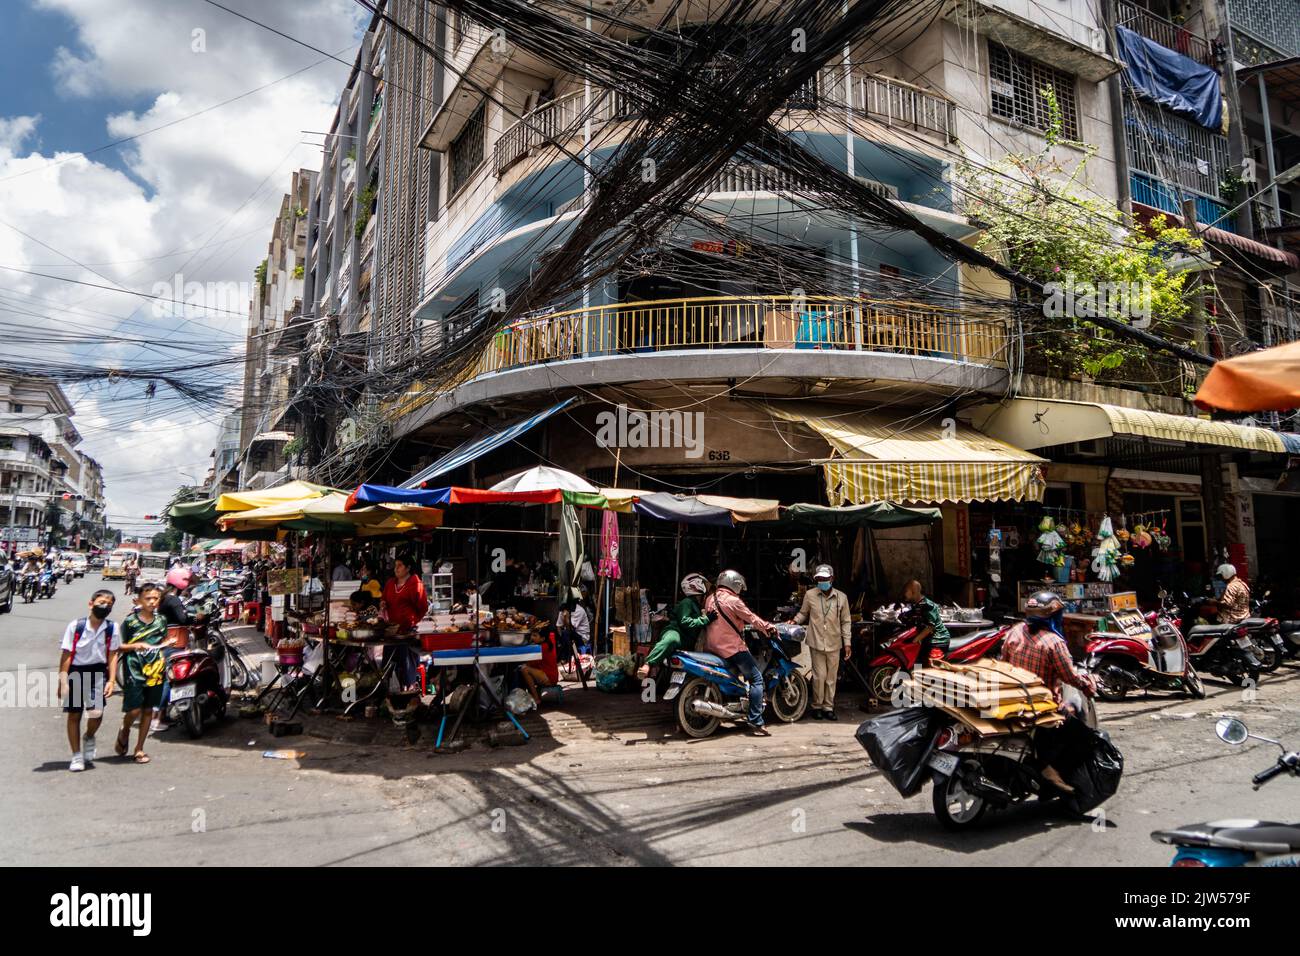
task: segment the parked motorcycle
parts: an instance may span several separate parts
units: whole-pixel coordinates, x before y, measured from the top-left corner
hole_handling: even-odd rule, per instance
[[[678,724],[688,736],[703,739],[713,734],[723,722],[747,722],[749,683],[729,668],[723,659],[711,653],[679,651],[669,662],[672,671],[664,700],[676,700],[675,709]],[[789,624],[779,624],[774,635],[761,634],[747,625],[742,635],[763,676],[765,703],[777,720],[788,723],[797,721],[805,714],[809,701],[809,690],[806,680],[793,659],[803,638],[803,628]]]
[[[1192,626],[1184,635],[1191,663],[1200,673],[1207,673],[1243,687],[1258,686],[1261,672],[1261,662],[1245,625],[1217,624],[1205,624]]]
[[[167,676],[170,687],[167,709],[167,721],[183,723],[189,737],[196,739],[202,735],[205,723],[211,716],[219,720],[225,717],[231,689],[231,659],[230,648],[218,630],[209,634],[209,639],[200,646],[174,653],[167,663]]]
[[[1237,622],[1237,626],[1245,627],[1247,636],[1254,646],[1255,655],[1259,661],[1259,670],[1264,673],[1270,673],[1277,670],[1287,653],[1287,646],[1281,635],[1278,619],[1262,616],[1260,601],[1256,600],[1251,603],[1254,615]],[[1221,624],[1219,599],[1209,594],[1193,600],[1184,594],[1188,612],[1182,615],[1183,620],[1192,621],[1199,619]]]
[[[1249,866],[1272,867],[1300,867],[1300,825],[1236,818],[1212,822],[1187,825],[1172,830],[1156,831],[1151,834],[1153,841],[1178,847],[1171,866],[1180,868]],[[1216,734],[1225,742],[1235,746],[1254,739],[1277,745],[1282,752],[1274,765],[1254,776],[1252,782],[1255,790],[1279,775],[1287,774],[1300,778],[1300,752],[1290,752],[1278,741],[1249,733],[1247,726],[1237,718],[1223,717],[1216,724]]]
[[[1131,691],[1177,691],[1196,699],[1204,699],[1206,695],[1204,686],[1192,663],[1186,642],[1174,619],[1161,612],[1152,612],[1145,617],[1150,630],[1146,635],[1099,633],[1091,635],[1085,648],[1084,667],[1097,679],[1097,696],[1106,701],[1122,701]]]
[[[867,679],[870,696],[877,702],[888,701],[897,685],[901,673],[910,673],[914,669],[921,645],[915,639],[920,625],[912,625],[892,638],[881,648],[880,653],[870,661]],[[1002,641],[1010,629],[1010,624],[951,639],[945,660],[955,663],[971,663],[984,657],[995,656],[1000,652]]]

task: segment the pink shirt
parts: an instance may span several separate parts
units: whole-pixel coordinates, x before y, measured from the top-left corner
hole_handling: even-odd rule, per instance
[[[737,629],[743,629],[746,624],[751,624],[763,631],[769,630],[771,626],[748,608],[740,596],[725,588],[720,588],[706,598],[704,611],[718,610],[718,618],[707,625],[705,633],[707,651],[724,658],[748,650]],[[723,616],[723,612],[736,627],[734,629]]]

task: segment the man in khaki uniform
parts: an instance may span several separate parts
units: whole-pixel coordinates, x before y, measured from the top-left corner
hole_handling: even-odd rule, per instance
[[[824,563],[816,568],[813,575],[815,587],[805,593],[801,608],[794,618],[795,623],[807,626],[805,643],[811,657],[811,703],[813,719],[837,720],[834,703],[840,658],[849,659],[851,652],[851,611],[847,597],[842,591],[833,588],[833,569]]]

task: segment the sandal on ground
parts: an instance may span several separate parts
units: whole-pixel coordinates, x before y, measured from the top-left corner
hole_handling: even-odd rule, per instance
[[[126,756],[129,745],[130,730],[122,732],[120,730],[116,738],[114,750],[117,756],[122,757]]]
[[[133,758],[135,763],[140,764],[145,764],[151,762],[151,759],[147,753],[141,752],[137,752]]]

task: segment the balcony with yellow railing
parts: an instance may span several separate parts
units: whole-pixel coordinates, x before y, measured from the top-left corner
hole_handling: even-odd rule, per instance
[[[1008,336],[1005,319],[920,303],[831,297],[740,296],[687,298],[611,304],[526,318],[497,333],[466,379],[519,367],[583,358],[687,350],[723,351],[740,349],[860,351],[893,353],[945,359],[993,367],[1006,367]]]

